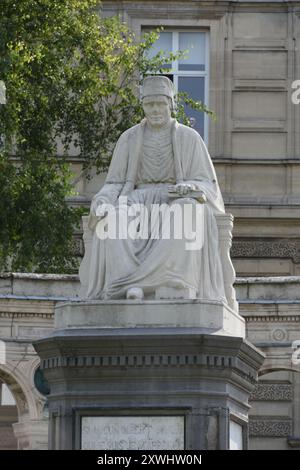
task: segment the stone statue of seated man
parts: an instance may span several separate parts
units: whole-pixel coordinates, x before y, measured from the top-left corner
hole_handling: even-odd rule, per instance
[[[92,200],[89,221],[89,226],[93,233],[88,279],[87,297],[91,299],[200,299],[225,300],[223,273],[219,252],[216,214],[224,213],[224,206],[213,164],[202,138],[195,130],[177,122],[171,115],[174,103],[174,91],[172,82],[165,76],[151,76],[144,79],[142,94],[142,102],[145,118],[137,125],[132,127],[122,134],[115,147],[105,184]],[[109,236],[110,211],[114,214],[119,231],[117,236]],[[138,217],[137,208],[141,209]]]

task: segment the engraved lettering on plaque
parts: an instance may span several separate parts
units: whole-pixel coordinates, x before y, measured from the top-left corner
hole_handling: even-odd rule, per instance
[[[81,449],[86,450],[99,450],[103,449],[108,450],[184,450],[184,416],[178,416],[104,416],[93,417],[82,417],[81,428],[82,432],[81,439]]]

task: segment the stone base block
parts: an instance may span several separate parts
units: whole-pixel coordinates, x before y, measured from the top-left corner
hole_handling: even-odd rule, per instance
[[[199,332],[210,334],[236,336],[245,338],[245,320],[221,301],[199,300],[156,300],[140,301],[136,300],[94,301],[74,301],[57,304],[55,311],[55,329],[78,328],[109,328],[114,329],[127,328],[197,328]]]

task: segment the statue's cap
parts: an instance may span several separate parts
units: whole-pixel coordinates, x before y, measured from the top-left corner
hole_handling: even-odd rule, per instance
[[[147,76],[143,81],[142,94],[142,98],[149,96],[156,95],[163,95],[168,97],[173,100],[174,96],[174,88],[173,84],[171,80],[165,76],[159,75],[153,76]]]

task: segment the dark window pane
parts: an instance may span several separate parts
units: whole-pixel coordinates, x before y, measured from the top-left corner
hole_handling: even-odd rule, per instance
[[[205,71],[205,66],[202,64],[199,65],[195,64],[179,64],[179,70],[182,71]]]
[[[173,82],[174,82],[174,76],[171,74],[162,74],[162,75],[167,77],[168,78]]]
[[[204,77],[178,77],[178,92],[186,92],[192,98],[196,101],[200,101],[204,103],[204,95],[205,91],[204,87],[205,81]],[[204,113],[193,109],[189,106],[185,106],[185,111],[188,117],[192,119],[193,123],[193,128],[198,131],[200,135],[204,138]]]
[[[42,371],[40,368],[41,367],[38,367],[35,372],[34,377],[34,384],[38,391],[43,395],[47,395],[50,393],[50,389],[48,381],[46,380]]]

